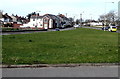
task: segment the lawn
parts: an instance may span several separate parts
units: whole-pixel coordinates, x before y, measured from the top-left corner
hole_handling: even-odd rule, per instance
[[[8,35],[3,35],[2,38],[2,51],[3,61],[2,59],[3,64],[58,64],[77,63],[117,63],[118,61],[118,35],[119,34],[115,33],[92,29],[82,28],[80,28],[78,29],[66,31],[62,31],[46,32],[38,33],[26,34]]]

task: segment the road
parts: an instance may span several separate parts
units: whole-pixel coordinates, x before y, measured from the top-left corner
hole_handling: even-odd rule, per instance
[[[44,32],[57,31],[54,29],[50,29],[47,31],[31,31],[19,32],[3,32],[0,34],[5,35],[18,34],[22,34],[33,33],[40,32]],[[95,27],[90,27],[82,26],[82,28],[88,28],[92,29],[103,30],[101,28]],[[59,31],[71,30],[76,29],[72,27],[72,28],[59,29],[61,30]],[[120,31],[117,31],[117,33],[120,33]]]
[[[19,34],[25,34],[32,33],[41,32],[45,32],[56,31],[55,29],[50,29],[47,31],[31,31],[19,32],[3,32],[0,34],[5,35]],[[73,27],[71,28],[60,29],[60,31],[71,30],[75,29]]]
[[[97,66],[99,67],[95,66],[81,66],[77,67],[52,67],[36,68],[3,68],[2,71],[2,76],[5,77],[118,77],[118,66],[103,66],[101,67]]]
[[[93,29],[102,30],[102,28],[94,27],[88,27],[84,26],[81,28],[88,28]],[[120,31],[117,30],[117,33],[120,33]],[[106,29],[106,31],[107,31],[107,30]]]
[[[101,28],[95,27],[88,27],[84,26],[81,28],[88,28],[92,29],[103,30]]]

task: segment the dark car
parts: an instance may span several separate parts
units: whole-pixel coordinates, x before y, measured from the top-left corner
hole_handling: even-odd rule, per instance
[[[108,27],[102,27],[102,30],[107,30],[111,27],[106,26]]]

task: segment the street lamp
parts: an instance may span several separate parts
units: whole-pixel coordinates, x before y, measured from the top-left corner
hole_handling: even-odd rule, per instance
[[[84,10],[81,14],[80,12],[80,24],[82,27],[82,16],[84,12]]]
[[[90,14],[90,19],[92,22],[92,14]]]
[[[73,16],[73,24],[75,24],[75,16]]]
[[[114,2],[105,2],[105,10],[104,21],[104,27],[105,27],[107,23],[106,20],[107,20],[106,17],[106,8],[107,10],[106,6],[107,8],[107,3],[113,3],[114,5]],[[105,30],[105,29],[104,28],[104,30]]]

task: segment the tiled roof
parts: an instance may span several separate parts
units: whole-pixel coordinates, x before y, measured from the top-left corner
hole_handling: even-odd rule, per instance
[[[3,14],[3,18],[8,19],[6,18],[11,19],[12,19],[9,15],[5,14],[4,16]]]
[[[55,15],[50,14],[46,14],[43,16],[46,16],[54,20],[60,20],[60,18]]]
[[[40,18],[43,18],[43,16],[39,16],[33,15],[31,16],[32,20],[34,18],[38,18],[36,19]]]

